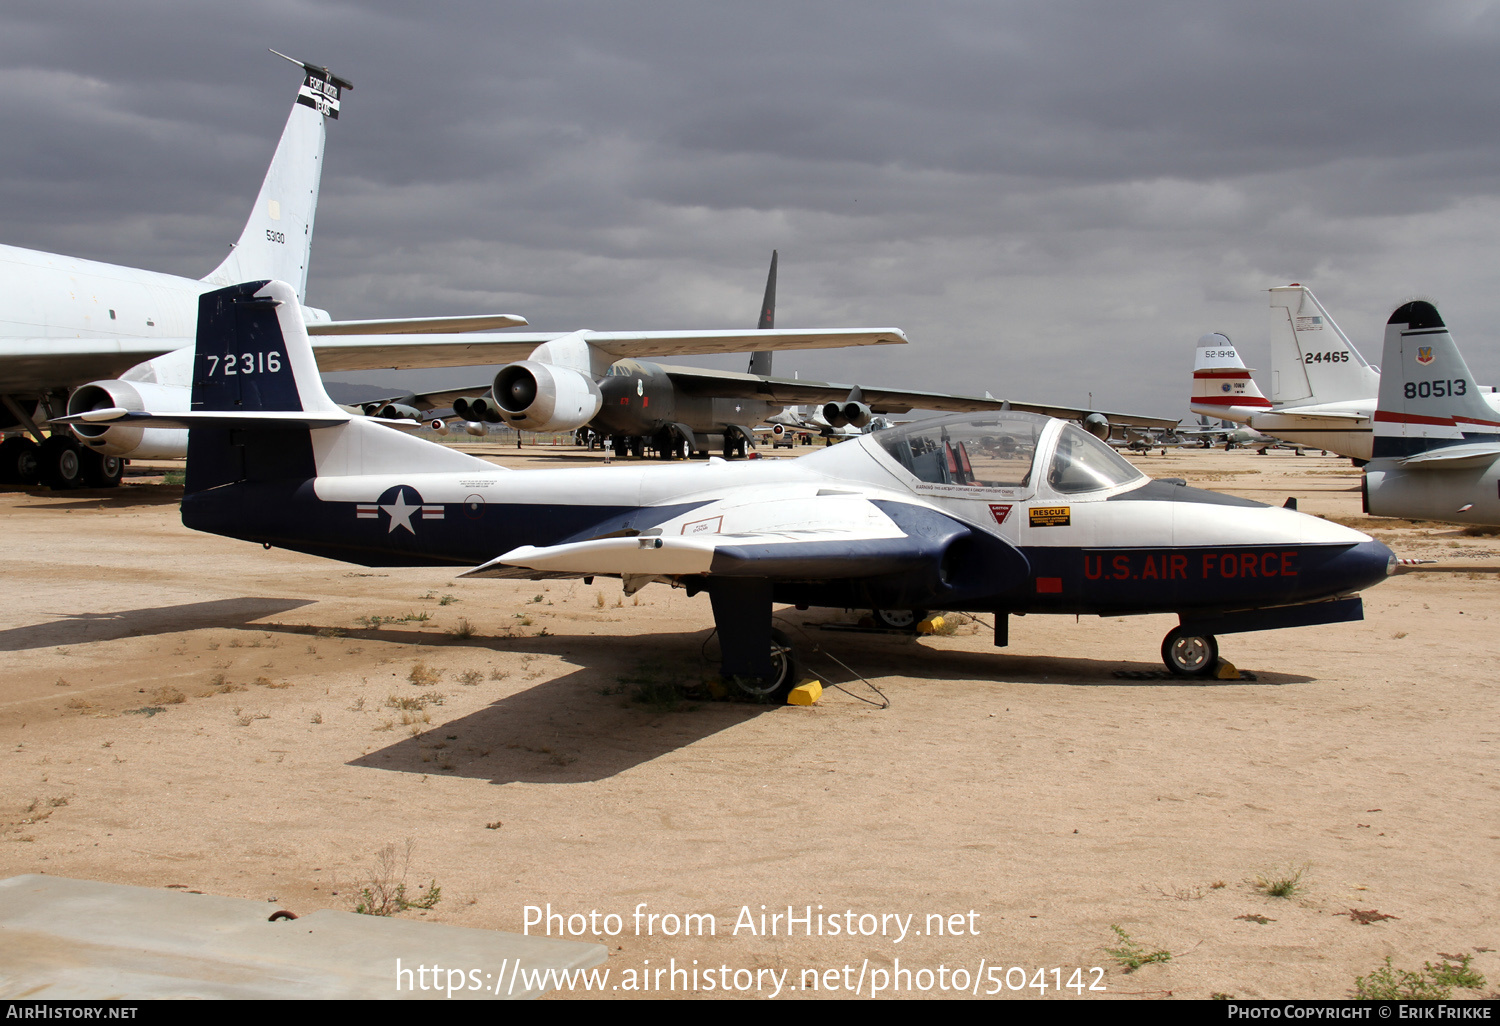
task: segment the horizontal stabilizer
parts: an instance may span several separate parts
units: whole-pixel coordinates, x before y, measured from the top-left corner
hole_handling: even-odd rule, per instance
[[[1449,470],[1490,465],[1500,454],[1500,444],[1492,443],[1454,445],[1431,450],[1407,457],[1398,461],[1402,467],[1415,470]]]
[[[227,429],[291,427],[319,428],[348,423],[354,417],[344,412],[332,413],[324,411],[246,411],[239,412],[193,411],[155,414],[118,408],[107,408],[64,417],[52,418],[52,424],[107,424],[184,429],[208,427]]]

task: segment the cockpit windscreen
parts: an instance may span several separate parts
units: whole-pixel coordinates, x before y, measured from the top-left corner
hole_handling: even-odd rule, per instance
[[[1067,494],[1105,489],[1125,484],[1143,478],[1143,474],[1106,444],[1074,424],[1069,424],[1061,432],[1048,472],[1048,483],[1054,491]]]
[[[974,415],[970,418],[945,417],[881,431],[871,436],[905,469],[926,483],[981,487],[1025,487],[1029,482],[1038,439],[1048,422],[1046,417],[1016,412],[999,412]]]

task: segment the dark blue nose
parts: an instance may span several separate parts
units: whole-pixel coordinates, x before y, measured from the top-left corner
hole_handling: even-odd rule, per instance
[[[1391,550],[1381,542],[1370,540],[1353,545],[1318,566],[1316,583],[1319,588],[1335,595],[1359,591],[1384,581],[1395,561]]]

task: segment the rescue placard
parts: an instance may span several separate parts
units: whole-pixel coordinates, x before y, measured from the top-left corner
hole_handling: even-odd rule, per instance
[[[1070,526],[1070,506],[1051,506],[1049,507],[1034,507],[1029,510],[1029,522],[1031,527]]]

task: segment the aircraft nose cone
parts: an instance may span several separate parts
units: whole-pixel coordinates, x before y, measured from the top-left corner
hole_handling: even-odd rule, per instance
[[[1368,540],[1354,545],[1326,564],[1324,571],[1339,589],[1346,592],[1359,591],[1379,583],[1385,579],[1396,564],[1394,553],[1380,541]]]

